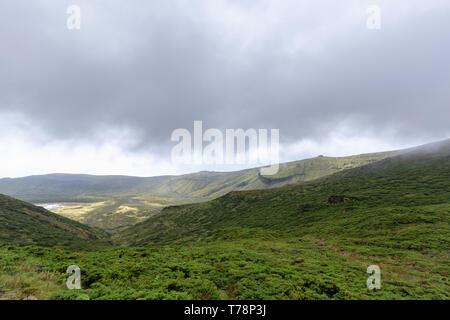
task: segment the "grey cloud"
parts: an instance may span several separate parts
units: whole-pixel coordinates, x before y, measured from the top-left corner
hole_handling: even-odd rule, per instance
[[[65,27],[65,9],[70,2],[40,1],[36,2],[4,0],[0,5],[2,16],[0,23],[0,111],[15,111],[23,114],[46,130],[54,139],[89,138],[101,127],[122,127],[134,129],[139,136],[135,148],[162,149],[168,142],[172,130],[181,127],[192,128],[192,120],[203,120],[206,127],[229,128],[280,128],[282,141],[292,141],[302,138],[321,139],[338,120],[353,116],[361,120],[354,125],[379,131],[395,128],[399,139],[416,137],[444,138],[448,131],[450,73],[448,59],[450,55],[450,22],[447,15],[450,5],[442,2],[434,7],[424,2],[430,9],[397,22],[396,10],[384,13],[382,30],[375,33],[364,28],[364,17],[354,16],[361,22],[333,33],[333,38],[325,40],[323,48],[311,53],[300,50],[293,54],[283,50],[297,34],[319,31],[324,21],[312,15],[299,12],[298,24],[292,19],[268,29],[253,47],[243,49],[239,38],[224,34],[211,23],[201,2],[194,2],[190,10],[174,1],[145,2],[141,1],[77,1],[82,9],[82,30],[69,32]],[[333,10],[337,5],[323,0],[322,11]],[[254,10],[257,5],[249,1],[242,4],[246,10]],[[228,5],[240,5],[235,0]]]

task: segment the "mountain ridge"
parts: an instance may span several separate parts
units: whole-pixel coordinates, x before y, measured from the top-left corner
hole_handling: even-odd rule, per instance
[[[193,242],[213,236],[214,232],[228,228],[261,228],[276,231],[293,230],[305,224],[314,223],[321,215],[323,219],[342,219],[335,216],[335,210],[359,210],[361,217],[372,209],[391,211],[393,205],[406,214],[410,207],[432,205],[443,205],[439,212],[450,212],[449,202],[450,196],[450,140],[417,149],[373,163],[339,172],[305,183],[264,190],[233,191],[212,201],[164,208],[163,211],[136,225],[115,235],[116,243],[130,245],[147,245],[153,243],[167,244]],[[345,198],[336,205],[328,201],[329,197]]]
[[[331,157],[321,156],[288,162],[280,164],[280,171],[272,176],[260,176],[259,171],[260,167],[253,168],[236,171],[202,171],[179,175],[167,175],[147,177],[120,175],[101,175],[54,173],[42,175],[34,175],[16,178],[0,178],[0,192],[29,202],[56,201],[92,201],[92,197],[96,196],[101,197],[116,192],[121,192],[133,195],[144,195],[149,192],[159,195],[168,195],[168,189],[175,188],[179,191],[180,187],[175,185],[180,181],[188,181],[212,178],[212,182],[205,181],[209,184],[219,184],[224,182],[224,178],[229,177],[235,178],[239,176],[254,179],[250,182],[256,187],[264,187],[264,180],[273,185],[278,185],[276,181],[282,179],[293,184],[303,180],[295,177],[302,177],[306,174],[296,172],[294,167],[303,164],[310,164],[314,162],[329,162],[333,164],[343,161],[361,161],[363,164],[392,156],[402,150],[371,153],[367,153],[342,157]],[[192,192],[200,197],[212,194],[203,190],[199,187]],[[71,188],[70,192],[77,195],[68,195],[61,191],[60,187]],[[329,171],[345,169],[348,163],[344,163],[341,167],[335,167]],[[307,178],[308,180],[327,174],[321,173]],[[48,196],[44,192],[55,192],[54,198]],[[180,196],[189,196],[189,189],[186,193],[179,192]],[[161,189],[160,183],[164,183],[165,190]],[[245,180],[241,182],[235,182],[234,185],[242,184]],[[213,196],[218,195],[213,191]],[[249,173],[252,177],[247,177]],[[41,190],[36,190],[38,186]]]
[[[37,175],[20,178],[0,179],[0,192],[22,200],[39,204],[64,203],[51,211],[91,226],[99,227],[111,231],[120,231],[144,220],[157,213],[164,207],[208,201],[222,196],[232,191],[268,189],[315,180],[338,172],[372,163],[420,148],[429,147],[434,144],[428,144],[422,146],[393,151],[368,153],[344,157],[330,157],[322,156],[279,164],[280,171],[272,176],[262,176],[259,171],[260,167],[230,172],[203,171],[176,176],[170,175],[151,177],[139,177],[119,175],[98,176],[83,174],[61,174]]]

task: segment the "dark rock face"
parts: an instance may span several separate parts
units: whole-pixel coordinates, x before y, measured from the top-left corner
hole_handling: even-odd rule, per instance
[[[92,234],[88,234],[88,236],[89,240],[93,240],[94,241],[99,239],[94,235]]]
[[[352,197],[342,196],[331,196],[327,198],[327,203],[330,204],[337,204],[349,201],[356,200],[356,199]]]
[[[258,173],[258,179],[268,186],[272,186],[289,180],[294,178],[295,177],[299,176],[303,178],[305,177],[305,174],[303,173],[299,174],[295,174],[288,176],[280,178],[269,178],[262,175],[260,174],[262,173]]]

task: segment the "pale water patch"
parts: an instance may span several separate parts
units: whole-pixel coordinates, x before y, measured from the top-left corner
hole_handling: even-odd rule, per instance
[[[37,206],[43,207],[44,209],[49,210],[53,210],[63,208],[67,206],[57,203],[50,203],[48,204],[34,204]]]

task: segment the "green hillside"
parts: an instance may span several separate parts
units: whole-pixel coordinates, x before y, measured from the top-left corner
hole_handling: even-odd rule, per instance
[[[326,234],[341,237],[349,236],[365,238],[374,236],[377,229],[384,237],[387,231],[396,235],[399,226],[420,223],[420,228],[433,227],[434,232],[440,231],[441,224],[436,228],[435,222],[448,222],[448,208],[450,201],[450,142],[444,142],[434,148],[430,146],[364,166],[348,170],[308,183],[274,189],[233,192],[209,202],[167,208],[157,215],[115,236],[118,241],[128,245],[145,245],[157,243],[183,243],[213,237],[216,231],[226,228],[243,227],[264,229],[299,235],[314,233],[320,235]],[[387,222],[381,228],[369,227],[364,231],[361,226],[369,226],[371,222],[376,226],[380,226],[380,219]],[[332,204],[334,195],[337,199],[343,198],[342,203]],[[432,213],[427,218],[427,212],[431,209]]]
[[[99,227],[106,230],[115,231],[123,229],[133,225],[158,212],[161,208],[172,205],[200,202],[210,200],[226,194],[231,191],[240,190],[268,189],[313,180],[343,170],[356,167],[381,160],[401,152],[402,151],[367,154],[337,158],[320,156],[315,158],[281,164],[279,172],[273,176],[261,176],[258,168],[232,172],[202,172],[177,176],[167,176],[143,178],[139,177],[117,176],[101,176],[57,174],[10,179],[0,179],[0,192],[22,200],[39,204],[46,203],[61,203],[65,207],[52,211],[56,213],[91,226]]]
[[[320,156],[314,158],[285,163],[280,165],[279,171],[276,175],[268,176],[261,176],[259,172],[260,168],[251,169],[233,172],[202,172],[168,178],[155,186],[149,184],[141,186],[143,195],[139,197],[145,199],[146,193],[150,192],[152,196],[159,195],[177,199],[186,199],[199,200],[203,201],[216,198],[225,194],[231,191],[244,190],[267,189],[313,180],[343,170],[360,166],[390,157],[401,151],[392,152],[376,153],[337,158]]]
[[[276,187],[311,180],[346,169],[356,167],[387,158],[402,151],[391,152],[376,153],[336,158],[320,156],[319,157],[281,164],[279,172],[275,175],[263,177],[259,175],[259,168],[250,169],[232,172],[201,172],[177,176],[144,177],[118,176],[101,176],[66,174],[54,174],[11,179],[7,178],[0,179],[0,192],[25,201],[34,202],[89,202],[112,199],[110,197],[156,199],[160,196],[168,199],[197,201],[215,198],[234,190],[258,189]]]
[[[79,249],[88,249],[98,244],[103,243],[108,236],[104,231],[97,230],[55,214],[44,209],[16,199],[4,195],[0,195],[0,242],[6,242],[18,245],[33,245],[59,247]]]
[[[450,140],[416,149],[400,155],[360,167],[342,171],[310,182],[266,190],[234,191],[212,201],[167,208],[138,225],[115,234],[112,241],[121,246],[86,252],[73,252],[64,248],[18,247],[6,243],[0,246],[0,298],[12,299],[25,297],[31,293],[41,299],[446,299],[450,299],[449,275],[450,271]],[[82,269],[82,290],[67,290],[64,286],[67,266],[77,264]],[[367,268],[372,264],[381,268],[381,290],[369,291],[366,286]]]

